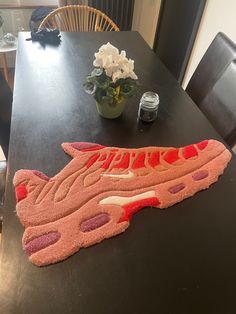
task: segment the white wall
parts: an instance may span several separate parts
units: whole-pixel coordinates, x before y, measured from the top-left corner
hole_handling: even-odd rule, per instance
[[[17,32],[23,30],[29,30],[29,22],[33,9],[0,9],[0,14],[3,18],[4,20],[3,29],[4,33],[10,32],[14,34],[15,35],[17,35]]]
[[[4,19],[3,30],[4,34],[9,32],[14,34],[16,36],[18,32],[22,30],[28,31],[29,29],[29,22],[33,9],[0,9],[0,14],[3,18]],[[8,66],[10,67],[14,67],[15,65],[15,52],[9,52],[11,53],[7,53]]]
[[[0,5],[9,5],[7,6],[16,5],[26,6],[29,5],[43,6],[50,5],[57,5],[58,3],[58,1],[56,0],[0,0]]]
[[[138,31],[144,39],[149,45],[152,49],[154,42],[156,29],[160,8],[161,0],[135,0],[132,29]]]
[[[199,29],[192,52],[187,69],[183,83],[183,87],[186,87],[188,82],[205,52],[217,33],[222,32],[224,33],[236,43],[236,0],[208,0],[206,5]]]
[[[1,145],[0,148],[0,161],[2,161],[6,160],[5,156],[2,150]]]

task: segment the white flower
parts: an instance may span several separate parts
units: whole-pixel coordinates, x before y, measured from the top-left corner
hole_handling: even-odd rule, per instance
[[[102,45],[97,53],[95,53],[95,58],[96,58],[93,63],[94,66],[99,67],[105,68],[110,65],[111,62],[116,59],[117,56],[119,56],[119,50],[108,42],[106,45]]]
[[[127,59],[126,54],[127,53],[123,50],[119,54],[119,50],[108,42],[106,45],[101,46],[99,50],[95,55],[95,59],[93,63],[94,66],[97,67],[104,68],[105,72],[107,76],[112,78],[112,80],[114,83],[119,79],[131,78],[135,80],[139,79],[138,78],[136,74],[134,72],[134,61],[130,59]]]
[[[121,76],[124,74],[120,71],[122,70],[117,70],[117,71],[113,73],[112,78],[113,82],[115,82],[119,79],[124,77]]]
[[[123,49],[120,54],[120,55],[122,58],[126,58],[126,53]]]

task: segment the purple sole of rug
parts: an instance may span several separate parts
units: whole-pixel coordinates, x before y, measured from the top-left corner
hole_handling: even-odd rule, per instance
[[[80,228],[82,232],[88,232],[96,229],[102,226],[110,221],[110,218],[108,214],[106,213],[100,213],[82,222],[81,221]]]
[[[26,253],[26,254],[30,256],[32,254],[55,243],[60,239],[61,235],[59,232],[49,232],[49,233],[42,235],[30,241],[24,245],[24,250]]]
[[[201,170],[193,174],[192,178],[194,179],[192,180],[198,181],[203,179],[207,177],[208,177],[208,171],[206,170]]]
[[[168,191],[172,194],[178,193],[179,192],[185,188],[185,184],[183,183],[179,183],[181,184],[178,184],[169,188]]]

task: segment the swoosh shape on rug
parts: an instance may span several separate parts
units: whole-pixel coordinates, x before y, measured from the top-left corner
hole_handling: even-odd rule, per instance
[[[113,173],[115,174],[101,174],[102,176],[107,177],[111,177],[119,179],[127,179],[131,178],[135,176],[133,172],[129,170],[128,173],[119,174]]]

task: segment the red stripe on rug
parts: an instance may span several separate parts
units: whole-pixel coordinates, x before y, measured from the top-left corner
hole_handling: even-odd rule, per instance
[[[199,142],[197,145],[197,146],[200,150],[204,150],[208,144],[208,140],[206,140]]]
[[[164,160],[170,164],[171,164],[175,162],[179,159],[178,152],[179,154],[179,149],[173,149],[175,150],[171,150],[166,153],[164,157]]]
[[[130,153],[125,153],[122,158],[121,161],[117,164],[112,167],[114,168],[118,168],[127,169],[129,167],[130,157]]]
[[[160,203],[159,199],[155,197],[151,197],[151,198],[142,199],[125,205],[121,207],[124,209],[124,213],[121,217],[119,221],[119,223],[125,221],[130,221],[130,220],[135,213],[139,210],[145,207],[154,206],[156,206],[160,204]]]
[[[133,164],[132,168],[134,169],[143,168],[145,167],[145,158],[146,154],[143,152],[141,153],[139,153]]]
[[[108,169],[114,157],[115,157],[115,153],[110,153],[107,159],[102,166],[102,168],[107,169]]]
[[[101,155],[99,154],[95,154],[97,155],[93,155],[88,161],[86,165],[87,168],[91,167],[96,161],[99,157]]]
[[[15,187],[15,189],[16,199],[17,203],[22,200],[26,198],[28,193],[25,185],[19,185]]]
[[[198,155],[197,149],[193,146],[195,145],[189,145],[183,148],[183,155],[185,159],[188,159],[194,157]]]
[[[156,166],[160,164],[160,152],[158,151],[151,153],[151,155],[148,161],[149,165],[154,168]]]

